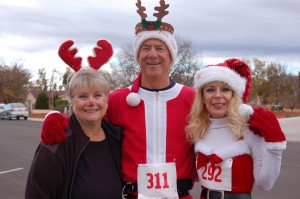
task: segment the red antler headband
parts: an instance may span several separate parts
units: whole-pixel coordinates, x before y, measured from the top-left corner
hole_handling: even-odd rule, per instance
[[[95,69],[96,70],[100,69],[100,67],[109,61],[113,54],[113,49],[111,44],[106,40],[99,40],[97,41],[97,45],[93,50],[94,56],[89,56],[88,58],[88,62],[91,68]],[[71,48],[71,46],[75,43],[71,40],[66,40],[68,41],[63,42],[60,47],[58,53],[62,60],[68,65],[76,72],[82,68],[81,63],[83,58],[79,57],[74,56],[77,54],[78,50],[75,48]]]

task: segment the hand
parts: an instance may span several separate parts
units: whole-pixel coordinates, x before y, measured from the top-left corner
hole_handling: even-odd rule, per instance
[[[61,114],[58,112],[53,112],[55,113],[48,114],[45,119],[42,127],[41,138],[43,143],[46,144],[51,144],[60,143],[64,140],[66,139],[66,135],[65,130],[69,128],[68,123],[67,117],[65,115]]]
[[[262,108],[256,108],[258,109],[254,109],[254,113],[251,116],[250,120],[248,121],[249,127],[249,129],[253,131],[256,134],[258,134],[264,138],[266,142],[281,142],[286,140],[286,138],[283,132],[282,131],[278,121],[275,115],[270,111],[265,110]]]

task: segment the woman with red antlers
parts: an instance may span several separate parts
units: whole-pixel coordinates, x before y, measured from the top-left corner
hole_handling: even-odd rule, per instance
[[[62,44],[59,50],[59,56],[76,72],[68,77],[66,91],[71,103],[70,111],[71,115],[66,123],[66,119],[61,120],[63,128],[66,128],[66,137],[62,143],[54,145],[45,145],[41,143],[37,148],[28,177],[25,196],[26,199],[71,199],[94,198],[122,198],[122,172],[120,158],[121,144],[123,135],[121,129],[112,125],[102,119],[106,113],[108,106],[108,94],[110,90],[109,78],[105,73],[97,70],[112,56],[112,46],[105,40],[98,40],[98,47],[94,49],[95,57],[88,57],[90,68],[81,68],[81,58],[75,56],[77,49],[68,49],[73,45],[73,41],[68,41]]]

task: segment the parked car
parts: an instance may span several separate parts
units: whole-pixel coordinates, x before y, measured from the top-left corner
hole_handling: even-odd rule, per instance
[[[282,104],[275,104],[271,107],[271,111],[283,111],[284,105]]]
[[[4,105],[6,104],[0,103],[0,114],[3,110],[4,112]]]
[[[4,112],[3,110],[0,114],[0,118],[3,119],[8,119],[17,118],[15,119],[19,120],[21,116],[22,117],[26,120],[27,120],[29,113],[27,108],[24,104],[20,103],[9,103],[4,105]]]

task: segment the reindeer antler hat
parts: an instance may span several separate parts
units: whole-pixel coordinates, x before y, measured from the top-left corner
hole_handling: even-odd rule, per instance
[[[177,43],[173,35],[174,30],[173,26],[167,23],[163,22],[162,23],[162,18],[168,14],[169,12],[165,10],[169,7],[169,4],[165,4],[165,0],[160,0],[160,6],[158,6],[154,8],[154,9],[159,12],[157,13],[152,14],[158,19],[155,21],[146,21],[147,15],[147,14],[143,12],[147,9],[143,6],[142,5],[141,0],[137,0],[139,1],[135,4],[138,8],[137,12],[141,17],[141,22],[136,25],[135,30],[135,34],[136,34],[134,43],[135,57],[136,62],[138,63],[138,55],[139,49],[141,45],[144,41],[149,39],[154,38],[158,39],[164,42],[167,46],[170,52],[172,60],[173,65],[176,61],[177,54],[178,52]]]
[[[97,42],[97,46],[93,49],[94,55],[95,56],[89,56],[88,58],[88,62],[91,68],[98,70],[102,66],[109,61],[113,54],[113,49],[111,44],[106,40],[98,40]],[[76,72],[82,68],[85,68],[81,66],[82,58],[80,57],[76,57],[77,52],[78,52],[77,48],[71,48],[71,46],[75,43],[71,40],[66,40],[68,41],[63,42],[60,47],[58,53],[62,60],[68,65]]]
[[[141,0],[138,0],[136,4],[137,8],[138,8],[137,12],[141,17],[141,22],[136,25],[135,30],[135,35],[136,33],[134,44],[134,57],[136,62],[138,63],[139,50],[143,42],[149,39],[159,39],[165,43],[170,53],[172,61],[172,65],[174,65],[176,61],[178,50],[177,43],[173,35],[174,31],[173,26],[167,23],[162,22],[162,18],[170,12],[166,11],[170,4],[165,4],[165,0],[160,0],[160,6],[153,8],[159,12],[152,15],[158,19],[155,21],[146,21],[147,14],[143,12],[147,9],[142,5]],[[126,97],[127,103],[131,106],[137,106],[140,102],[140,98],[137,93],[141,82],[141,72],[134,82],[131,88],[131,93]]]

